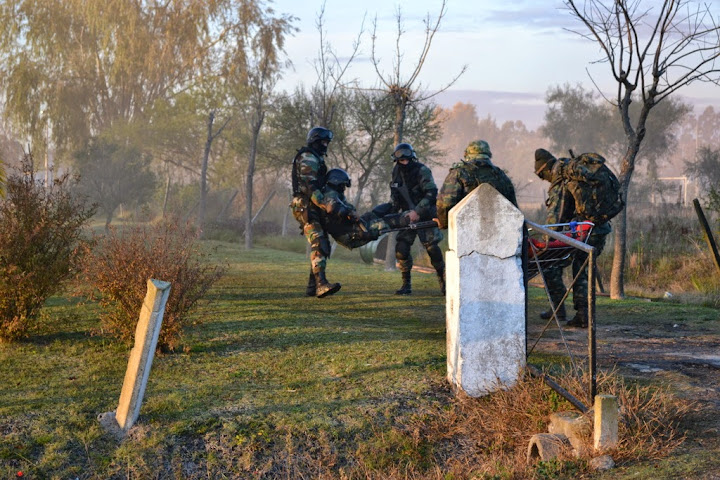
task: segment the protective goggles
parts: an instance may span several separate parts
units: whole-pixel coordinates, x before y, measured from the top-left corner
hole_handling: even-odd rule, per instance
[[[415,157],[415,155],[412,149],[408,148],[401,148],[392,153],[392,157],[396,160],[402,159],[405,158],[411,159]]]

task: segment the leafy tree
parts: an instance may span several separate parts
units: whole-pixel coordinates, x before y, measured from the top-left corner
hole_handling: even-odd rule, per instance
[[[617,83],[617,93],[613,101],[616,113],[615,121],[622,125],[625,139],[619,175],[623,196],[627,203],[627,195],[639,152],[650,126],[650,115],[664,99],[695,81],[720,81],[720,69],[716,63],[720,55],[720,44],[717,40],[720,29],[709,4],[696,4],[688,0],[665,0],[648,7],[640,0],[588,0],[579,5],[577,0],[563,0],[571,15],[582,24],[585,32],[580,35],[598,44],[601,51],[601,60],[609,67],[612,78]],[[627,213],[623,209],[616,222],[613,266],[611,277],[611,297],[615,299],[624,298],[624,274],[626,259],[627,231]],[[634,117],[631,106],[637,100],[640,109]]]
[[[221,24],[227,20],[226,13],[231,1],[166,2],[154,0],[143,2],[127,0],[108,2],[22,0],[0,3],[0,55],[2,59],[2,89],[7,98],[6,111],[15,124],[23,127],[34,144],[44,145],[43,132],[48,126],[52,133],[52,139],[60,152],[78,149],[91,137],[110,128],[142,118],[145,108],[161,98],[167,98],[192,83],[194,76],[208,68],[210,50],[223,34],[223,28],[210,28],[211,23]]]
[[[101,138],[96,138],[89,141],[84,149],[77,151],[74,157],[76,171],[80,176],[79,189],[98,205],[105,215],[105,228],[108,229],[117,208],[122,204],[130,206],[142,205],[150,199],[154,190],[156,182],[155,175],[150,169],[151,156],[141,153],[136,147],[119,145]]]
[[[627,140],[621,124],[615,120],[616,108],[613,104],[598,98],[589,90],[585,90],[579,85],[574,87],[567,85],[552,87],[546,95],[547,108],[544,123],[539,130],[552,141],[551,148],[566,157],[570,148],[576,153],[592,151],[600,153],[612,161],[622,156]],[[647,119],[646,126],[647,132],[637,156],[638,160],[647,160],[650,164],[650,170],[655,177],[656,159],[664,156],[675,149],[678,140],[677,135],[678,127],[692,106],[672,97],[655,107],[655,114]],[[636,119],[639,114],[640,105],[637,101],[629,109],[630,119]]]
[[[720,148],[714,148],[707,146],[703,146],[698,151],[694,162],[686,162],[686,167],[685,172],[688,176],[697,180],[702,190],[708,192],[715,190],[720,190]]]

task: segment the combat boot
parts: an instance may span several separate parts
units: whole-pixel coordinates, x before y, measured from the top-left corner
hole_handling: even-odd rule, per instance
[[[397,295],[408,295],[412,293],[411,280],[411,271],[402,272],[402,277],[403,283],[401,288],[394,293]]]
[[[322,270],[315,275],[316,285],[316,294],[317,298],[323,298],[333,294],[340,290],[342,284],[336,283],[329,283],[326,278],[324,270]]]
[[[559,308],[556,313],[558,321],[563,322],[567,320],[567,316],[565,307],[564,302]],[[543,311],[540,315],[541,319],[547,320],[552,317],[552,310]]]
[[[306,296],[315,296],[316,294],[316,279],[311,269],[309,276],[308,283],[306,289]]]
[[[445,272],[443,271],[444,272],[439,272],[437,273],[438,279],[443,297],[446,293],[446,283]]]
[[[580,308],[575,315],[571,320],[567,322],[566,326],[571,327],[583,328],[587,328],[588,326],[587,312],[587,308]]]

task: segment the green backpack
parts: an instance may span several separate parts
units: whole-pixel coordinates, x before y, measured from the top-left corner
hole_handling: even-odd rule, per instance
[[[566,186],[574,198],[576,211],[580,217],[596,224],[601,224],[607,222],[616,216],[625,206],[620,189],[620,184],[616,176],[608,167],[604,158],[596,153],[584,153],[569,160],[565,172]]]

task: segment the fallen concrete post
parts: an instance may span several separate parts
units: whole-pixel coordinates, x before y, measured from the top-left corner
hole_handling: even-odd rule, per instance
[[[100,423],[109,431],[119,437],[124,436],[138,418],[161,328],[165,307],[170,291],[171,283],[152,279],[147,282],[147,293],[141,308],[140,316],[136,329],[134,346],[131,352],[117,409],[113,412],[104,413],[99,416]]]
[[[589,446],[589,441],[591,426],[589,418],[577,412],[556,412],[550,415],[550,421],[548,427],[548,432],[552,434],[561,434],[567,437],[571,446],[572,446],[576,457],[582,456],[586,454]]]
[[[533,435],[530,440],[528,447],[526,459],[528,464],[532,464],[538,461],[549,461],[558,457],[564,452],[569,450],[571,446],[566,436],[562,434],[541,433]]]

